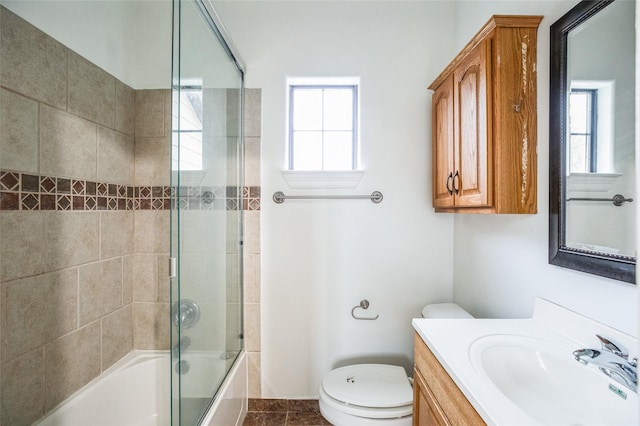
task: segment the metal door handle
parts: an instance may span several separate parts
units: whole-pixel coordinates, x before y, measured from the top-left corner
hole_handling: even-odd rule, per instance
[[[453,180],[453,174],[454,173],[450,172],[447,178],[446,185],[447,190],[450,196],[451,195],[453,194],[453,190],[451,186],[450,188],[450,182],[454,181]]]
[[[457,181],[459,183],[460,176],[459,178],[459,173],[457,170],[455,174],[453,177],[453,189],[457,195],[459,192],[459,185],[456,184]]]

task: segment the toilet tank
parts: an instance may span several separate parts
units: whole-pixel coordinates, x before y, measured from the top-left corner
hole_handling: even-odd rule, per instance
[[[473,316],[463,309],[458,305],[454,303],[440,303],[436,304],[429,304],[424,307],[422,311],[422,318],[455,318],[459,319],[468,318],[473,318]]]

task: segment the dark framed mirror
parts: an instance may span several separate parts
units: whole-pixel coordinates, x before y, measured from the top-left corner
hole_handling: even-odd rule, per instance
[[[550,27],[551,48],[550,69],[550,172],[549,263],[555,265],[635,284],[636,248],[635,159],[635,2],[622,0],[602,0],[598,1],[582,1]]]

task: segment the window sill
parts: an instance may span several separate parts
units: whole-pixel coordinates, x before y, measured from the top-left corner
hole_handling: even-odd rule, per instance
[[[575,192],[605,192],[610,191],[621,174],[617,173],[573,173],[568,176],[566,185],[567,189],[567,196],[572,195],[576,196]]]
[[[295,189],[329,189],[333,188],[340,189],[351,189],[357,187],[364,174],[363,170],[345,171],[288,171],[282,171],[282,176],[290,188]]]

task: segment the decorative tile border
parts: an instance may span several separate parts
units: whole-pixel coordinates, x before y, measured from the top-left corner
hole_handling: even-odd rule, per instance
[[[237,191],[236,187],[191,186],[187,187],[153,186],[132,186],[63,178],[0,170],[0,211],[30,210],[35,211],[53,210],[62,211],[168,210],[174,208],[181,210],[238,210]],[[260,210],[260,187],[243,187],[241,209],[246,210]]]

